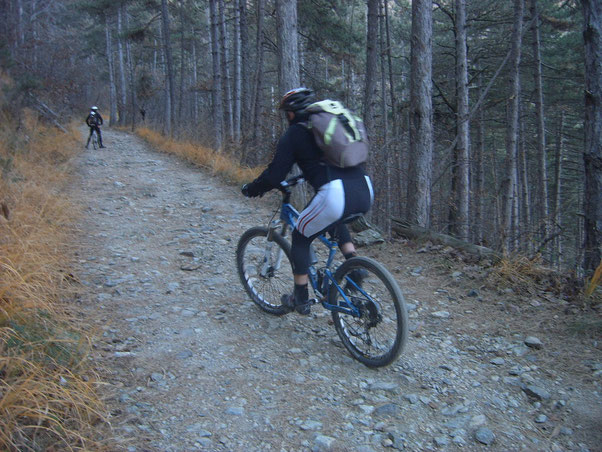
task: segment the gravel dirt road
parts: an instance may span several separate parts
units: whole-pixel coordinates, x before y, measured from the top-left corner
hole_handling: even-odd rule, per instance
[[[264,225],[278,200],[276,195],[248,201],[231,185],[170,155],[157,152],[133,135],[109,129],[103,132],[106,149],[83,151],[77,162],[78,173],[70,194],[82,207],[78,277],[82,282],[79,306],[88,323],[98,332],[92,357],[105,378],[114,436],[126,451],[296,451],[465,450],[602,451],[601,338],[594,335],[569,333],[569,328],[581,315],[565,300],[552,293],[535,290],[527,294],[489,284],[483,268],[464,262],[452,250],[398,241],[361,249],[361,253],[383,261],[400,283],[410,310],[411,333],[407,348],[398,361],[385,369],[371,370],[350,358],[323,309],[314,307],[311,316],[272,317],[258,309],[246,296],[235,270],[235,250],[239,236],[251,226]]]

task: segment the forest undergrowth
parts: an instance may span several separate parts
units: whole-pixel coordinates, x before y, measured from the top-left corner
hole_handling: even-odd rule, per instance
[[[69,269],[74,255],[74,244],[69,241],[76,224],[78,210],[61,192],[69,180],[70,162],[81,142],[80,134],[73,128],[67,134],[53,127],[42,124],[35,112],[17,108],[6,99],[12,81],[1,77],[0,110],[0,258],[0,450],[97,450],[105,448],[96,438],[102,425],[107,425],[104,407],[97,390],[99,382],[88,363],[87,355],[91,340],[81,323],[69,309],[68,301],[72,298],[76,282]]]

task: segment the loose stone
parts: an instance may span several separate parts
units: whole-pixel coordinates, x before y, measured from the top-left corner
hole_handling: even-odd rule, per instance
[[[320,452],[324,451],[324,452],[332,450],[333,445],[335,441],[335,438],[323,435],[319,434],[321,435],[317,435],[314,441],[314,446],[312,450],[314,452]]]
[[[432,313],[431,312],[431,316],[436,318],[445,319],[449,318],[450,317],[450,313],[447,311],[437,311]]]
[[[524,392],[531,397],[536,400],[546,400],[550,398],[551,396],[549,392],[542,388],[534,385],[528,385],[523,388]]]
[[[481,443],[486,445],[490,445],[495,440],[495,436],[493,432],[489,429],[485,427],[480,427],[475,433],[475,437],[477,441]]]
[[[531,348],[539,349],[543,348],[543,344],[539,338],[532,336],[528,336],[524,341],[525,345],[526,345]]]

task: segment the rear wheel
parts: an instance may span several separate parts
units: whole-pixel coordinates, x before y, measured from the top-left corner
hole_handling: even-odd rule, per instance
[[[268,229],[264,227],[255,227],[246,231],[241,237],[238,243],[236,255],[238,273],[242,284],[251,299],[263,310],[274,315],[282,315],[289,312],[288,308],[281,303],[281,296],[286,293],[290,293],[294,285],[292,267],[290,260],[290,244],[279,234],[275,232],[271,233],[272,239],[268,241]]]
[[[336,330],[343,343],[355,359],[370,367],[380,367],[388,365],[395,361],[403,349],[407,340],[408,330],[407,313],[403,296],[397,283],[390,273],[379,263],[371,259],[363,257],[355,257],[344,262],[335,272],[335,279],[353,305],[359,310],[361,316],[357,317],[333,311],[332,316]],[[340,306],[344,299],[335,287],[330,288],[329,303]],[[354,281],[349,276],[362,275]]]

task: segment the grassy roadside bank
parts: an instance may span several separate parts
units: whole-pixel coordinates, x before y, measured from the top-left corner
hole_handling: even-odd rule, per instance
[[[96,450],[105,448],[96,440],[100,425],[106,425],[103,405],[97,393],[98,380],[86,363],[90,339],[69,310],[68,300],[72,297],[75,281],[69,270],[75,245],[71,240],[79,210],[62,194],[69,180],[72,158],[81,146],[81,137],[75,129],[66,134],[52,127],[40,123],[36,114],[26,110],[16,112],[14,107],[8,109],[8,101],[0,98],[0,450]],[[11,82],[3,79],[1,83],[7,85]]]
[[[159,133],[147,128],[140,128],[136,130],[136,134],[156,149],[176,155],[195,165],[202,167],[209,170],[214,174],[222,177],[226,180],[236,184],[240,184],[251,181],[261,173],[262,168],[254,168],[242,167],[237,160],[226,153],[219,153],[209,148],[188,142],[178,142],[164,136]]]

